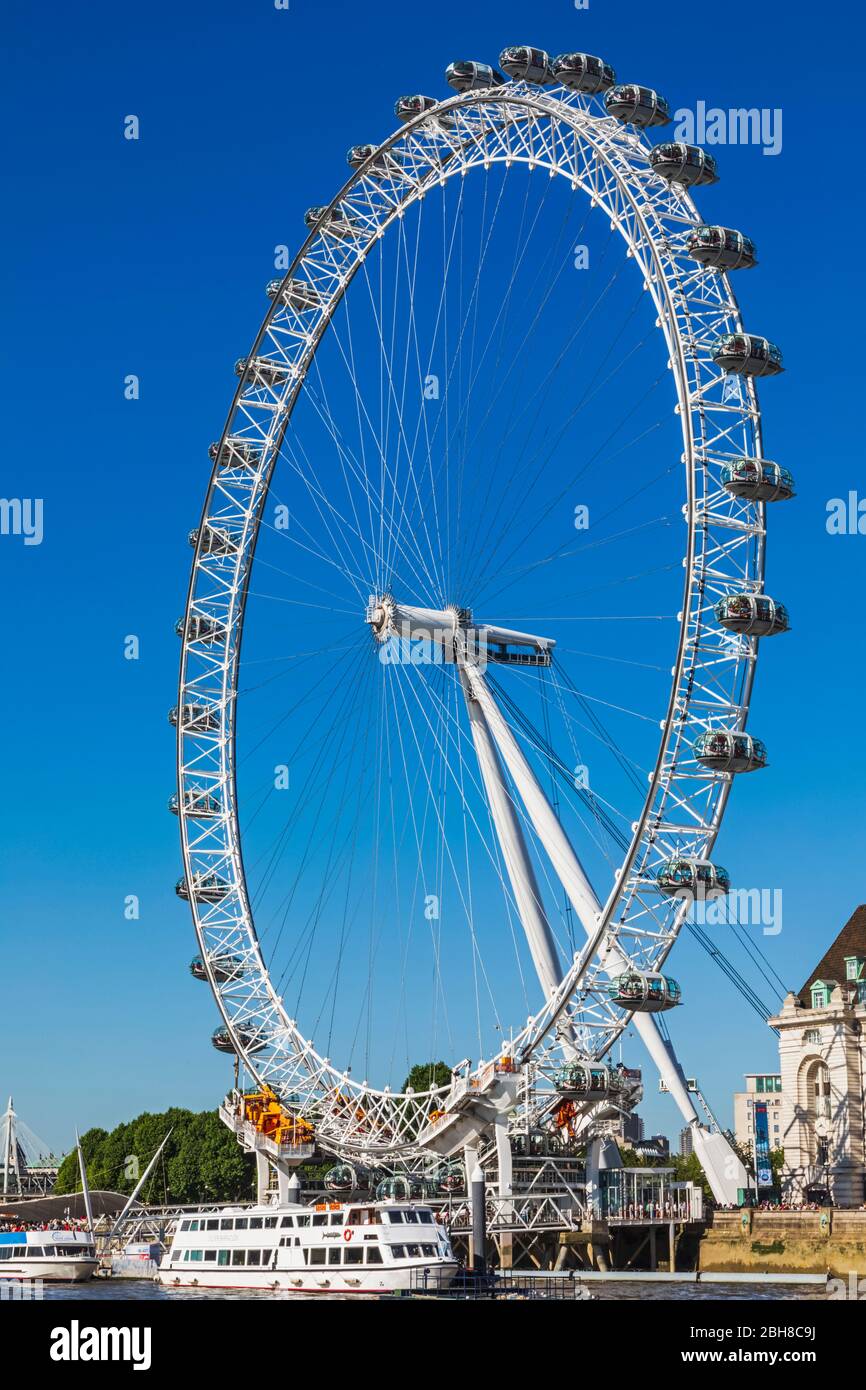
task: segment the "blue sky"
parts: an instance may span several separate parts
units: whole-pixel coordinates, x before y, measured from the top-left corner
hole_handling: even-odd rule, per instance
[[[762,389],[766,453],[794,471],[799,497],[773,517],[766,588],[790,606],[794,631],[763,653],[750,727],[769,743],[771,770],[737,785],[717,853],[736,881],[784,891],[784,931],[760,943],[780,975],[796,988],[863,895],[862,604],[865,537],[827,535],[826,502],[866,487],[861,460],[860,192],[844,148],[859,123],[860,79],[842,5],[806,7],[753,7],[746,24],[671,5],[593,0],[584,12],[567,3],[440,4],[420,10],[293,1],[288,13],[254,3],[57,7],[10,19],[16,56],[7,82],[8,184],[16,189],[6,224],[7,389],[4,496],[44,498],[44,543],[0,537],[5,616],[3,969],[0,978],[0,1083],[33,1129],[63,1148],[76,1126],[111,1125],[144,1109],[213,1106],[228,1082],[228,1064],[209,1047],[214,1007],[185,969],[194,948],[189,920],[172,893],[179,866],[175,824],[164,808],[173,783],[173,743],[165,716],[175,697],[177,641],[172,629],[184,601],[189,559],[185,533],[197,521],[207,475],[206,447],[219,432],[234,380],[230,368],[257,328],[276,243],[300,244],[306,207],[329,199],[344,179],[346,147],[390,132],[394,99],[406,90],[445,94],[444,66],[455,57],[493,60],[509,41],[602,53],[625,79],[655,85],[676,106],[781,108],[783,151],[769,158],[756,146],[716,148],[725,182],[710,194],[714,216],[755,236],[762,264],[735,284],[749,326],[781,344],[788,372]],[[743,1072],[775,1067],[775,1040],[685,938],[671,963],[690,1002],[670,1025],[684,1060],[726,1120]],[[677,1130],[674,1107],[651,1096],[643,1108],[649,1129]],[[140,116],[141,139],[123,140],[125,115]],[[140,637],[140,661],[123,660],[125,635]],[[124,401],[124,377],[140,377],[140,400]],[[141,920],[124,920],[126,895],[139,895]]]

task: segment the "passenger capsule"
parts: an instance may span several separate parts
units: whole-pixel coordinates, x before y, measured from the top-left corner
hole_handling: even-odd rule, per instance
[[[235,364],[235,375],[239,378],[246,378],[249,385],[271,387],[283,384],[294,376],[294,367],[290,364],[261,357],[259,358],[240,358]]]
[[[395,115],[403,122],[408,122],[433,111],[439,104],[435,98],[428,96],[417,94],[400,97],[395,104]],[[444,126],[452,125],[454,121],[453,117],[448,111],[436,114],[435,120]]]
[[[783,370],[781,350],[766,338],[744,333],[732,333],[721,336],[711,348],[711,355],[714,362],[728,374],[759,377],[780,374]]]
[[[225,626],[220,622],[207,616],[196,614],[191,614],[185,629],[184,619],[180,618],[174,627],[177,635],[182,637],[186,634],[186,639],[192,643],[203,643],[210,644],[224,641],[226,636]]]
[[[666,124],[671,120],[667,101],[652,89],[632,84],[614,86],[605,94],[604,101],[608,113],[625,124],[631,124],[640,128],[654,127]]]
[[[715,616],[720,625],[730,631],[748,636],[765,637],[789,631],[789,616],[786,607],[768,596],[750,593],[740,593],[723,597],[715,605]]]
[[[607,989],[608,995],[615,1004],[630,1011],[652,1013],[665,1011],[677,1006],[681,1001],[681,991],[678,982],[657,972],[643,972],[636,970],[629,970],[609,981]]]
[[[700,225],[688,235],[687,249],[688,255],[705,266],[724,271],[731,271],[741,268],[753,268],[757,263],[756,248],[752,240],[739,231],[715,225]]]
[[[653,171],[666,181],[687,187],[712,184],[718,181],[716,160],[701,147],[679,142],[657,144],[649,153],[649,162]]]
[[[707,898],[726,894],[731,890],[730,877],[727,870],[704,859],[688,856],[666,861],[660,865],[656,873],[656,883],[660,892],[667,896],[689,895],[694,897]]]
[[[555,1089],[559,1094],[584,1096],[596,1099],[603,1099],[617,1094],[623,1089],[621,1077],[617,1071],[605,1065],[594,1065],[587,1062],[569,1062],[559,1069],[554,1081]]]
[[[465,1173],[464,1166],[458,1159],[443,1163],[434,1170],[432,1177],[432,1184],[437,1195],[446,1195],[463,1191],[465,1187]]]
[[[553,79],[571,90],[589,94],[594,94],[607,91],[615,84],[616,80],[614,69],[600,58],[584,53],[566,53],[556,57],[551,66]]]
[[[237,553],[241,540],[241,532],[217,527],[206,524],[202,536],[201,553],[209,555],[223,556]],[[188,533],[188,541],[193,550],[197,547],[200,533],[199,528],[195,528]]]
[[[218,983],[225,983],[242,977],[243,973],[242,961],[237,957],[229,955],[212,957],[210,962],[213,978]],[[196,954],[190,963],[189,970],[194,979],[201,981],[207,981],[208,977],[202,954]]]
[[[221,901],[229,895],[232,890],[232,884],[215,873],[211,872],[194,874],[189,885],[185,876],[179,879],[175,886],[176,896],[188,902],[191,896],[196,903],[216,903]]]
[[[695,742],[693,751],[698,762],[709,770],[734,773],[749,772],[767,766],[767,752],[764,743],[743,732],[724,730],[709,730],[700,734]]]
[[[405,1202],[421,1199],[425,1196],[424,1184],[422,1179],[413,1175],[398,1175],[385,1178],[378,1183],[375,1189],[375,1201],[387,1201],[391,1200]]]
[[[239,436],[228,436],[221,447],[215,442],[209,446],[208,454],[212,462],[217,462],[221,469],[253,468],[257,467],[262,457],[262,448],[252,441]]]
[[[357,170],[368,164],[368,173],[386,169],[390,158],[378,146],[367,143],[353,146],[347,153],[347,162],[352,169]]]
[[[504,72],[514,79],[537,85],[547,85],[554,81],[549,55],[543,50],[526,46],[511,46],[503,50],[500,56],[500,64]]]
[[[353,1165],[347,1162],[343,1162],[335,1165],[326,1171],[324,1178],[324,1186],[328,1191],[346,1194],[356,1191],[359,1187],[358,1175]]]
[[[211,793],[205,788],[198,786],[183,790],[183,806],[185,815],[194,818],[211,818],[221,814],[221,804],[218,798]],[[180,803],[176,792],[169,798],[168,809],[177,816]]]
[[[261,1051],[267,1044],[267,1040],[252,1030],[236,1027],[235,1032],[240,1046],[245,1053],[251,1054]],[[227,1028],[221,1027],[215,1030],[211,1039],[213,1047],[220,1052],[233,1054],[237,1051],[231,1034]]]
[[[339,239],[347,238],[353,236],[357,230],[357,224],[352,218],[337,210],[330,210],[323,206],[313,206],[304,213],[304,221],[309,230],[321,232]]]
[[[720,473],[722,485],[729,494],[754,501],[767,502],[789,499],[795,495],[794,480],[792,474],[777,463],[765,460],[743,458],[724,465]]]
[[[309,281],[293,278],[286,281],[276,278],[268,282],[266,289],[267,296],[271,299],[279,298],[280,302],[300,312],[318,308],[323,300],[319,292]]]
[[[219,710],[217,706],[211,706],[194,703],[187,703],[182,706],[181,724],[184,732],[196,733],[214,731],[220,728]],[[176,728],[178,724],[178,707],[176,706],[169,711],[168,718],[169,723]]]
[[[458,92],[483,89],[503,85],[506,80],[502,73],[485,63],[469,61],[459,61],[450,63],[445,72],[445,79],[451,87]]]

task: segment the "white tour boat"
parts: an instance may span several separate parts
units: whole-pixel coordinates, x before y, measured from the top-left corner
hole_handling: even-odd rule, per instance
[[[273,1290],[301,1293],[386,1295],[419,1285],[428,1270],[431,1284],[444,1288],[452,1281],[458,1266],[447,1232],[430,1207],[409,1202],[388,1202],[258,1205],[249,1208],[231,1207],[181,1219],[156,1278],[162,1285]]]
[[[59,1229],[0,1232],[0,1280],[38,1280],[56,1282],[78,1282],[93,1278],[98,1266],[93,1236],[87,1231]]]

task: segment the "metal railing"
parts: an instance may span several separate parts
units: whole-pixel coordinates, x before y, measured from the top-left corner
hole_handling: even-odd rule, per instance
[[[569,1199],[567,1204],[559,1197],[546,1193],[488,1197],[486,1202],[487,1230],[492,1234],[511,1232],[539,1233],[545,1231],[576,1231],[581,1229],[585,1213],[582,1208]],[[470,1201],[461,1198],[442,1209],[445,1221],[451,1233],[460,1235],[470,1233],[472,1223]]]
[[[462,1270],[453,1278],[442,1270],[432,1269],[419,1269],[412,1272],[409,1289],[404,1294],[408,1297],[434,1297],[463,1301],[486,1301],[499,1299],[544,1300],[586,1300],[593,1297],[576,1274],[551,1274],[520,1270],[503,1270],[487,1274],[475,1274]]]

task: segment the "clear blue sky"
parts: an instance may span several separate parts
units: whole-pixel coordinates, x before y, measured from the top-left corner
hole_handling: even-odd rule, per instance
[[[394,99],[404,91],[446,92],[443,68],[455,57],[495,60],[505,43],[531,41],[554,52],[580,48],[606,56],[622,78],[655,85],[676,106],[782,108],[783,152],[767,158],[757,146],[717,149],[725,183],[711,193],[718,218],[755,236],[762,265],[736,284],[748,324],[782,345],[788,373],[762,390],[766,453],[794,471],[799,497],[773,518],[767,589],[790,605],[794,631],[765,650],[750,726],[769,743],[772,769],[737,786],[717,853],[736,881],[783,889],[784,932],[760,944],[794,988],[863,897],[862,597],[866,538],[827,535],[826,501],[866,487],[862,458],[862,184],[849,152],[861,123],[860,45],[842,5],[754,6],[729,17],[668,3],[593,0],[584,12],[561,0],[425,6],[292,3],[286,14],[263,0],[123,6],[97,2],[82,9],[58,5],[15,11],[6,23],[13,54],[6,82],[7,185],[4,497],[44,497],[44,543],[0,537],[5,624],[2,969],[0,973],[0,1085],[33,1129],[61,1148],[81,1129],[174,1104],[208,1108],[224,1093],[230,1068],[209,1046],[215,1009],[185,968],[194,948],[188,916],[173,897],[179,866],[175,821],[163,809],[173,785],[173,742],[165,716],[175,697],[177,642],[172,626],[183,605],[189,562],[186,532],[199,518],[209,441],[219,433],[232,385],[231,364],[253,338],[276,243],[299,244],[307,206],[328,200],[344,179],[346,147],[390,132]],[[775,1040],[686,939],[674,958],[689,1001],[671,1025],[677,1045],[725,1120],[744,1071],[775,1068]],[[676,1132],[679,1120],[670,1104],[652,1097],[643,1109],[649,1128]],[[140,376],[141,400],[124,401],[124,376]],[[125,635],[140,637],[141,660],[123,660]],[[123,118],[140,117],[141,139],[123,140]],[[140,896],[140,921],[123,919],[127,894]]]

